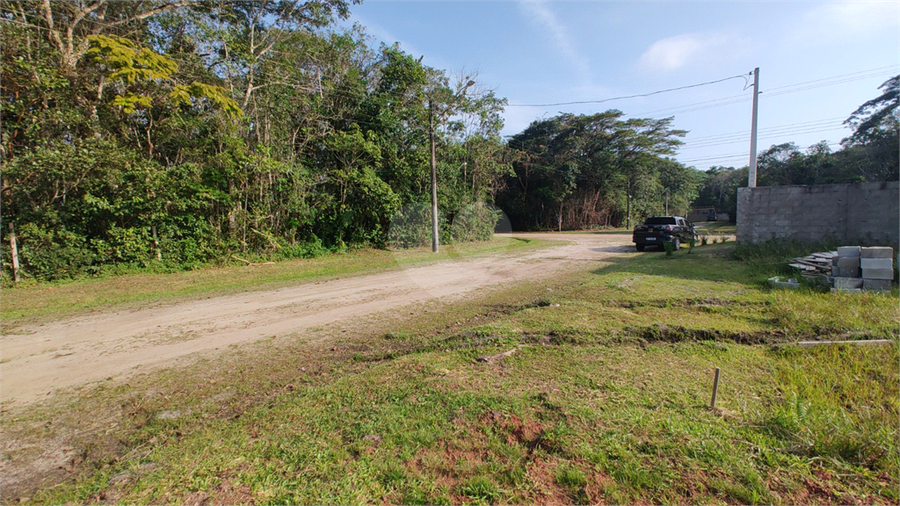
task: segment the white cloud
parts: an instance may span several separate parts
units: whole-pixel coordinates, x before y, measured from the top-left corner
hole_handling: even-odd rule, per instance
[[[527,15],[544,28],[556,47],[567,61],[571,64],[582,81],[586,83],[590,83],[590,61],[577,48],[570,35],[570,31],[561,23],[553,12],[542,1],[534,0],[528,0],[519,3],[520,7],[524,10]]]
[[[795,33],[800,38],[823,38],[835,40],[842,40],[847,37],[872,37],[884,30],[892,30],[894,34],[900,25],[900,1],[845,0],[816,6],[807,12],[801,20]]]
[[[685,66],[701,58],[707,59],[709,53],[712,49],[725,43],[727,39],[723,36],[714,34],[684,34],[660,40],[652,44],[640,57],[639,63],[642,67],[652,70],[672,71]]]

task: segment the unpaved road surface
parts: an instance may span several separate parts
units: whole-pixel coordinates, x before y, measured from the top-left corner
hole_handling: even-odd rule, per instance
[[[525,253],[513,253],[447,262],[397,271],[321,282],[309,282],[291,287],[168,304],[155,305],[144,309],[112,311],[40,325],[18,327],[13,334],[0,336],[0,401],[4,406],[28,404],[48,397],[58,389],[81,386],[104,380],[120,380],[132,374],[170,366],[180,359],[274,336],[309,333],[312,329],[350,318],[390,311],[435,299],[452,301],[499,284],[548,278],[585,262],[595,263],[610,257],[633,251],[629,235],[581,234],[574,235],[530,234],[526,237],[560,240],[560,245]]]

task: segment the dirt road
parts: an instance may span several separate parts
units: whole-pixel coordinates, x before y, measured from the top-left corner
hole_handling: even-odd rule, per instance
[[[502,255],[455,261],[385,273],[303,284],[275,290],[254,292],[150,307],[138,310],[114,311],[68,319],[37,326],[16,328],[16,334],[0,336],[0,403],[22,405],[46,398],[59,389],[79,386],[106,380],[120,380],[132,374],[170,366],[177,360],[273,336],[308,333],[312,329],[348,318],[388,311],[438,298],[451,301],[498,284],[549,278],[580,263],[597,261],[632,250],[629,235],[579,234],[575,235],[543,234],[528,236],[560,240],[560,245],[526,253]]]

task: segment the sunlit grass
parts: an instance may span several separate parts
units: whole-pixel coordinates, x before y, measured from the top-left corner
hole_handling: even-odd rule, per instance
[[[786,292],[767,288],[768,259],[756,263],[733,261],[730,246],[717,245],[669,256],[632,254],[553,281],[512,286],[457,306],[431,305],[409,317],[340,324],[322,331],[339,336],[315,346],[295,336],[259,343],[197,368],[174,370],[86,398],[66,409],[98,412],[112,398],[124,413],[116,437],[125,443],[116,460],[95,457],[97,469],[76,481],[40,491],[32,500],[41,503],[108,501],[140,504],[200,502],[442,504],[554,503],[801,504],[896,503],[900,486],[900,350],[897,343],[898,302],[896,294],[829,294],[807,288]],[[799,349],[787,344],[800,338],[892,338],[893,345]],[[709,409],[713,372],[718,367],[722,373],[716,409]],[[478,360],[504,353],[503,359]]]

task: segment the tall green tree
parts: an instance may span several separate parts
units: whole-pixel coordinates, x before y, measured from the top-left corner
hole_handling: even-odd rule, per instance
[[[393,216],[404,206],[429,200],[429,105],[441,110],[434,123],[444,240],[468,240],[489,235],[495,216],[486,209],[510,160],[500,138],[502,99],[442,70],[430,68],[395,46],[373,47],[362,26],[339,31],[332,22],[347,17],[352,0],[193,1],[163,0],[136,2],[62,0],[58,2],[0,2],[1,85],[2,229],[15,225],[27,274],[44,280],[101,271],[111,265],[161,263],[174,267],[255,254],[270,258],[302,256],[327,248],[385,244]],[[1,252],[8,257],[10,250],[5,240]]]
[[[862,104],[844,123],[854,128],[854,133],[842,142],[844,149],[841,157],[848,167],[857,167],[861,178],[869,181],[897,180],[900,176],[900,111],[900,74],[889,79],[878,88],[882,90],[881,95]]]
[[[858,143],[887,134],[895,134],[900,120],[900,112],[898,108],[900,104],[900,75],[896,75],[885,82],[878,88],[884,91],[881,95],[864,103],[852,113],[844,123],[854,128],[854,134],[848,139],[852,143]]]
[[[693,201],[693,206],[698,207],[712,206],[719,212],[728,213],[732,220],[736,220],[737,194],[737,188],[747,186],[748,174],[748,166],[738,169],[731,167],[713,166],[702,174],[703,179],[699,185],[697,199]]]
[[[512,138],[507,145],[518,153],[514,163],[515,177],[507,178],[505,188],[498,196],[498,203],[507,212],[515,228],[554,228],[562,222],[565,226],[628,225],[632,216],[642,216],[657,208],[664,191],[661,180],[663,173],[670,179],[665,184],[691,192],[697,184],[688,178],[681,187],[673,182],[676,172],[670,168],[676,163],[665,158],[673,152],[684,132],[671,128],[671,119],[623,119],[620,111],[614,110],[592,115],[563,114],[552,118],[533,122],[524,132]]]

